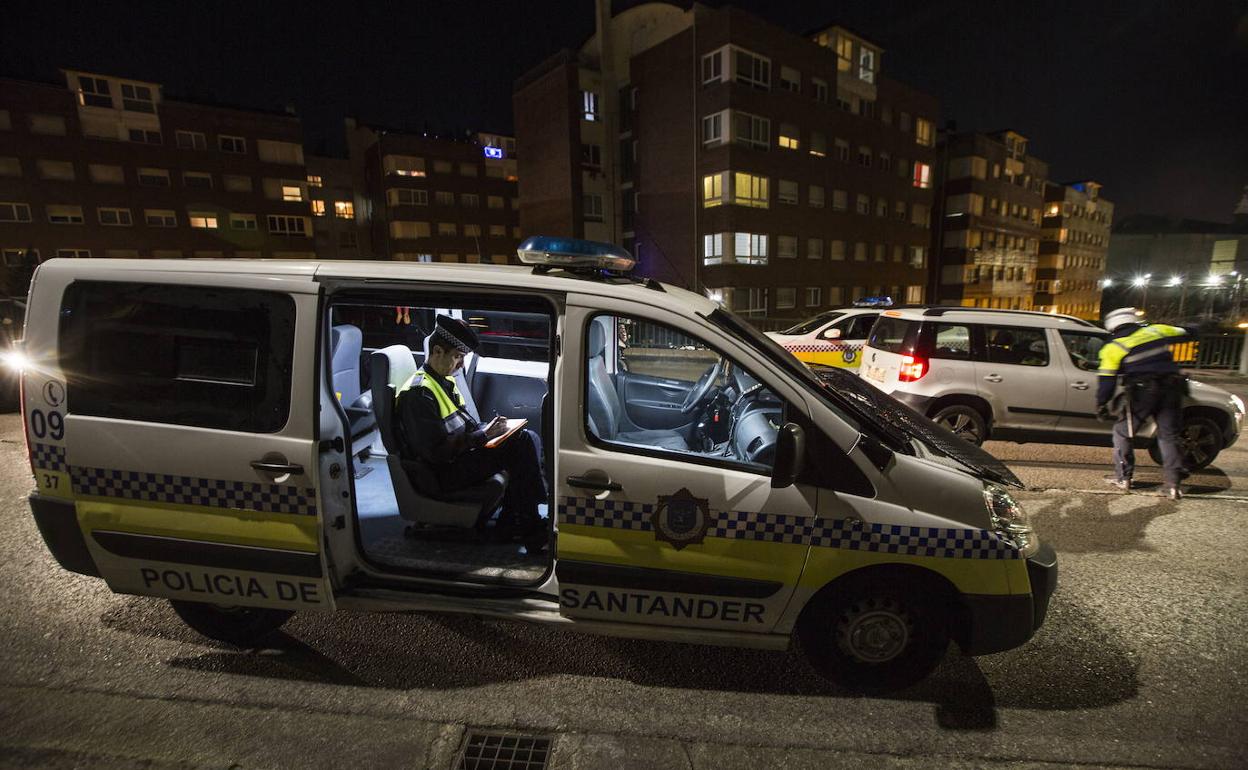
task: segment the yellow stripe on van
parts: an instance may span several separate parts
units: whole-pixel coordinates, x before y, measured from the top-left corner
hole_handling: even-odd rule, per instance
[[[318,518],[301,515],[134,501],[119,502],[111,498],[79,498],[75,501],[79,527],[86,533],[101,530],[153,535],[217,543],[274,548],[315,553],[319,552]]]
[[[962,593],[988,595],[1025,594],[1030,592],[1025,560],[989,559],[974,559],[924,556],[814,547],[810,553],[799,583],[802,588],[817,590],[831,581],[853,570],[885,564],[909,565],[931,570],[945,577]]]

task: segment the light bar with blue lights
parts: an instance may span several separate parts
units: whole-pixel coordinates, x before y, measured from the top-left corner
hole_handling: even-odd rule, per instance
[[[612,244],[572,238],[544,236],[533,236],[524,240],[517,249],[518,259],[525,264],[573,269],[595,269],[627,274],[635,265],[635,258],[627,251]]]
[[[891,296],[875,296],[871,297],[864,297],[852,302],[854,307],[892,307],[894,303]]]
[[[484,157],[491,159],[504,159],[504,152],[503,148],[488,145],[483,147],[483,151]]]

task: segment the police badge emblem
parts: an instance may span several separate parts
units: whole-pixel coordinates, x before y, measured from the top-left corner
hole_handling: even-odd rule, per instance
[[[665,496],[659,496],[652,521],[657,540],[671,543],[675,549],[679,550],[688,545],[702,543],[711,522],[708,499],[695,498],[687,488],[681,488],[677,493]]]
[[[855,350],[851,349],[848,349],[843,352],[843,359],[844,363],[848,364],[852,364],[856,360],[857,354]]]

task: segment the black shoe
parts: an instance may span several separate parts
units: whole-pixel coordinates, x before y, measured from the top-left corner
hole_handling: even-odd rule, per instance
[[[549,531],[546,520],[539,518],[528,527],[520,540],[530,555],[535,555],[543,550],[548,546],[549,540]]]

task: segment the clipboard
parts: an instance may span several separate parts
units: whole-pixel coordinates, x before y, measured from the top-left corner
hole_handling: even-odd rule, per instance
[[[528,422],[527,418],[514,418],[505,420],[507,428],[504,433],[487,441],[484,446],[491,449],[500,445],[512,436],[516,432],[526,426]]]

